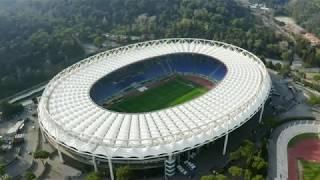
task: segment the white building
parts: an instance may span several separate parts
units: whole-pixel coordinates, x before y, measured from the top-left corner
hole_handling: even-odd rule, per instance
[[[11,136],[17,135],[16,134],[17,132],[24,127],[24,120],[22,120],[17,122],[13,125],[13,126],[9,128],[6,135]]]
[[[188,152],[197,149],[218,139],[224,137],[224,146],[221,152],[225,155],[228,142],[228,134],[245,123],[261,109],[260,117],[261,121],[264,104],[270,94],[271,82],[268,72],[261,60],[250,52],[227,43],[200,39],[162,39],[129,45],[104,52],[88,58],[64,70],[52,79],[45,89],[38,107],[39,121],[41,130],[46,139],[57,148],[61,159],[63,162],[63,154],[68,155],[84,163],[91,164],[97,170],[99,166],[105,166],[110,168],[111,179],[113,179],[113,163],[130,164],[145,167],[165,166],[166,175],[171,176],[175,174],[175,164],[181,153]],[[227,73],[222,81],[215,87],[202,96],[182,104],[154,112],[136,113],[120,113],[104,109],[95,104],[89,96],[90,89],[99,79],[120,68],[141,61],[174,53],[184,53],[205,55],[220,60],[227,68]]]

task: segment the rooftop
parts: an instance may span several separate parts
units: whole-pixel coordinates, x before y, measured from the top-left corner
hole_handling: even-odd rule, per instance
[[[165,39],[135,44],[104,52],[76,64],[57,75],[48,85],[42,96],[39,107],[39,120],[43,129],[58,142],[81,153],[91,153],[99,156],[128,158],[132,157],[143,158],[181,151],[195,147],[216,139],[228,132],[238,127],[248,120],[255,114],[267,98],[270,90],[270,78],[263,63],[254,55],[238,47],[221,42],[196,39]],[[89,95],[90,88],[97,80],[116,70],[129,64],[153,57],[173,53],[185,53],[185,52],[202,54],[218,59],[226,65],[228,72],[219,85],[200,97],[183,104],[162,110],[137,114],[130,114],[110,111],[99,106],[92,101]]]

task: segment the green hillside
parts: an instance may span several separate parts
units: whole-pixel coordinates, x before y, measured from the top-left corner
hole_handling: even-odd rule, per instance
[[[280,43],[284,38],[276,34],[270,29],[262,25],[261,21],[251,14],[249,9],[240,5],[233,0],[113,0],[0,0],[0,79],[0,98],[6,97],[31,86],[50,79],[57,73],[68,66],[90,55],[85,49],[94,46],[100,51],[106,50],[110,46],[126,45],[137,41],[128,38],[133,36],[138,37],[139,41],[172,37],[192,37],[219,40],[233,44],[249,50],[260,56],[279,58],[286,49],[280,48]],[[111,40],[105,36],[106,32],[113,35],[123,35],[123,38],[115,38]]]

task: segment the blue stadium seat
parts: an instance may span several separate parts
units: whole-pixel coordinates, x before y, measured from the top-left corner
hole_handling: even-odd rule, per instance
[[[140,83],[148,80],[157,79],[170,75],[172,73],[188,73],[197,74],[208,77],[215,81],[221,81],[224,77],[227,71],[226,67],[219,61],[207,56],[196,54],[172,54],[162,57],[158,57],[144,61],[129,65],[118,70],[99,80],[92,88],[90,92],[90,96],[96,103],[100,104],[104,102],[104,101],[120,91],[125,89],[129,87],[135,83]]]

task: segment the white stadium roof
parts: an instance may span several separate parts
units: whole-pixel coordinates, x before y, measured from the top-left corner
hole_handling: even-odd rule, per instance
[[[268,97],[271,84],[270,78],[264,65],[256,56],[238,47],[221,42],[197,39],[163,39],[130,45],[104,52],[88,58],[66,69],[53,78],[47,86],[44,92],[39,105],[39,121],[43,130],[58,143],[79,153],[111,158],[138,158],[143,159],[168,155],[187,150],[205,144],[218,138],[238,127],[251,118],[261,107]],[[96,81],[110,73],[126,65],[153,57],[174,53],[195,53],[210,56],[219,60],[226,65],[228,70],[223,80],[215,87],[204,95],[180,105],[152,112],[129,114],[110,111],[101,107],[92,101],[90,97],[90,89]]]

